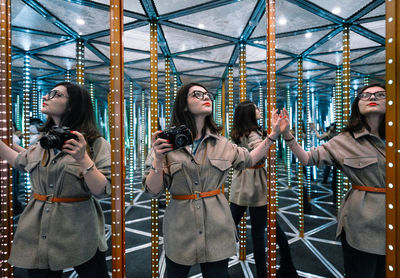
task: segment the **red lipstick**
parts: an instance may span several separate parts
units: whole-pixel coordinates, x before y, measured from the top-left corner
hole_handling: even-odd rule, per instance
[[[204,103],[205,106],[211,106],[211,103],[209,102]]]
[[[372,102],[367,105],[372,106],[376,106],[377,104],[378,103]]]

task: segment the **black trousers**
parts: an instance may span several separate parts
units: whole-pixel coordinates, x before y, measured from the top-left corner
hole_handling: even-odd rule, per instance
[[[348,244],[346,239],[345,232],[342,232],[341,236],[344,264],[346,278],[385,278],[385,255],[380,255],[364,252],[359,250],[352,247]]]
[[[105,252],[97,251],[94,257],[93,257],[88,261],[78,266],[73,267],[78,274],[80,278],[107,278],[109,277],[107,269],[105,256]],[[62,270],[58,271],[52,271],[49,269],[27,269],[28,278],[62,278]]]
[[[200,265],[203,277],[206,278],[226,278],[228,274],[228,258],[220,261],[214,262],[201,263]],[[191,266],[182,265],[174,262],[167,257],[165,257],[166,261],[166,278],[184,278],[188,277]]]
[[[259,207],[249,207],[250,216],[251,224],[251,231],[253,243],[253,250],[257,273],[257,277],[267,277],[266,262],[265,241],[265,230],[267,219],[267,205]],[[231,203],[230,205],[232,216],[236,226],[238,225],[247,207],[238,205]]]

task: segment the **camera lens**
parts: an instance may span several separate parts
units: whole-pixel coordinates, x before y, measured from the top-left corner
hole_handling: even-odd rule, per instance
[[[52,135],[45,135],[47,136],[43,136],[40,140],[40,144],[42,148],[47,149],[55,148],[61,145],[60,139],[58,136]]]
[[[188,140],[187,136],[183,135],[184,134],[180,134],[176,136],[175,141],[175,146],[178,148],[184,146],[186,146],[188,144]]]

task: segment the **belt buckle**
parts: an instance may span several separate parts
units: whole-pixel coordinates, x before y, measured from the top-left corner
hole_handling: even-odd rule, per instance
[[[201,199],[201,195],[200,197],[201,192],[199,191],[194,191],[195,199],[196,200],[197,200]]]
[[[52,199],[54,196],[54,194],[48,194],[50,195],[46,195],[46,201],[44,202],[49,203],[53,203]]]

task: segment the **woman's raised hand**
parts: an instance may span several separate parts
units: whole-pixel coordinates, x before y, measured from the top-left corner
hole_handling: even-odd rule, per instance
[[[289,114],[288,112],[284,107],[281,111],[281,115],[282,119],[280,122],[280,133],[284,135],[285,139],[286,138],[291,135],[288,135],[289,132],[290,134],[290,125]]]
[[[157,135],[163,131],[156,131],[152,136],[152,147],[154,151],[155,155],[155,159],[160,161],[162,160],[165,153],[171,151],[172,151],[172,146],[169,142],[168,140],[157,137],[159,136]]]
[[[272,113],[271,126],[271,132],[269,135],[270,138],[274,140],[279,136],[280,132],[280,126],[282,118],[282,117],[283,116],[278,114],[278,109],[274,109]]]
[[[77,162],[81,162],[85,157],[86,153],[86,146],[87,144],[85,139],[83,135],[80,133],[76,131],[71,131],[71,133],[75,134],[78,138],[78,140],[72,139],[65,141],[63,146],[62,147],[62,151],[71,155]]]

